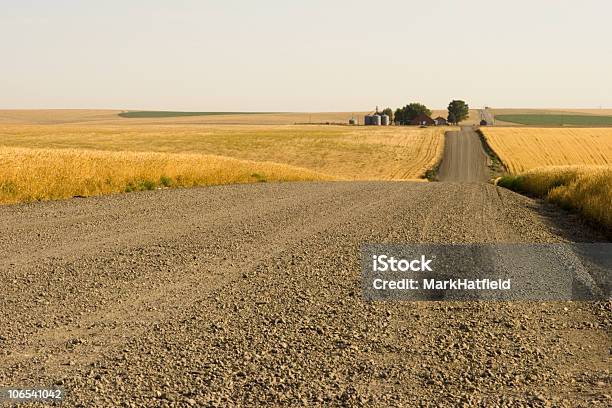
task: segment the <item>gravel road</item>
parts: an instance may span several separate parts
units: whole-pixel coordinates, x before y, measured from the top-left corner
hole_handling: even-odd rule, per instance
[[[455,182],[486,182],[490,177],[489,169],[487,166],[489,159],[483,150],[479,136],[472,127],[462,127],[460,131],[447,132],[445,140],[443,159],[439,167],[437,177],[440,181]]]
[[[611,302],[364,302],[360,290],[359,250],[363,242],[392,243],[590,242],[604,239],[571,216],[544,204],[485,183],[332,182],[242,185],[157,191],[93,198],[0,207],[0,277],[0,386],[62,385],[68,394],[65,406],[365,406],[609,406]],[[473,135],[465,130],[448,138],[452,150],[456,138],[468,142],[456,150],[473,161]],[[467,178],[483,179],[481,172],[466,171]]]

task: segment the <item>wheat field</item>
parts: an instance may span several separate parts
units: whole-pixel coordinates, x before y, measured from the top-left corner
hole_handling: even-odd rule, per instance
[[[300,167],[336,178],[361,180],[368,179],[399,180],[419,178],[440,159],[443,147],[444,128],[369,127],[268,125],[140,125],[107,126],[94,125],[0,125],[0,144],[7,147],[79,149],[131,152],[195,153],[231,157],[244,160],[274,162]]]
[[[565,208],[576,210],[587,219],[600,226],[609,234],[612,229],[612,128],[480,128],[489,144],[511,174],[498,180],[498,184],[516,191],[544,198]]]
[[[535,168],[545,166],[574,165],[612,165],[612,128],[527,128],[511,127],[505,128],[483,127],[481,129],[491,147],[499,157],[510,173],[518,173]]]
[[[199,185],[213,185],[275,181],[302,181],[329,180],[329,177],[315,172],[282,164],[250,161],[210,155],[169,153],[117,152],[100,151],[80,149],[37,149],[0,147],[0,204],[70,198],[76,196],[88,196],[171,187],[189,187]]]
[[[146,124],[101,125],[95,122],[75,124],[0,124],[0,199],[2,203],[85,196],[164,187],[258,182],[266,181],[347,180],[406,180],[423,178],[427,170],[435,166],[442,156],[444,128],[367,127],[295,125],[222,125]]]

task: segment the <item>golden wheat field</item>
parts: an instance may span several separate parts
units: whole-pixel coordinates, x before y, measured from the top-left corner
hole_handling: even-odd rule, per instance
[[[74,125],[0,125],[0,145],[8,147],[79,149],[133,152],[196,153],[231,157],[245,160],[274,162],[300,167],[343,179],[372,179],[395,180],[418,178],[442,156],[444,128],[355,127],[339,126],[248,125],[126,125],[122,126]]]
[[[70,198],[76,196],[87,196],[170,187],[187,187],[199,185],[212,185],[274,181],[301,181],[328,180],[327,176],[303,169],[281,164],[264,162],[255,162],[211,155],[193,154],[127,152],[114,152],[77,149],[36,149],[0,147],[0,203],[13,203],[27,201]]]
[[[0,143],[2,162],[0,166],[0,202],[11,202],[61,198],[79,195],[84,196],[171,186],[208,185],[265,181],[325,180],[403,180],[420,178],[442,158],[444,128],[352,127],[347,126],[273,125],[143,124],[129,121],[121,125],[102,125],[95,121],[73,124],[0,124]]]
[[[516,127],[508,128],[495,128],[490,127],[481,129],[491,147],[497,154],[510,173],[518,173],[535,168],[545,166],[572,165],[612,165],[612,128],[520,128]]]

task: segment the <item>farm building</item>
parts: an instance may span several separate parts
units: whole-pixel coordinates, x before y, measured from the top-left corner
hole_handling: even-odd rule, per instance
[[[440,116],[434,119],[436,125],[440,126],[441,125],[448,125],[448,123],[446,119]]]
[[[373,115],[366,115],[364,118],[364,125],[369,126],[380,126],[382,123],[381,117],[378,113]]]
[[[435,125],[436,123],[431,117],[423,113],[421,113],[411,120],[410,124],[413,125]]]
[[[377,111],[376,112],[376,113],[372,115],[366,115],[364,118],[364,125],[369,126],[386,126],[390,125],[390,119],[388,115],[382,114]]]

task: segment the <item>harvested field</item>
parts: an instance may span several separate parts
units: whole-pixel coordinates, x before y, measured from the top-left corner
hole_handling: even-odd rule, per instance
[[[78,149],[133,152],[193,153],[231,157],[242,160],[273,162],[302,168],[319,173],[323,173],[332,178],[398,180],[419,178],[440,159],[442,153],[444,128],[362,127],[334,126],[230,125],[126,125],[116,126],[93,124],[76,125],[0,125],[0,146],[42,149]]]
[[[500,158],[511,173],[519,173],[531,169],[544,166],[573,165],[612,165],[612,128],[578,128],[566,129],[544,128],[496,128],[489,127],[481,129],[490,145]]]

